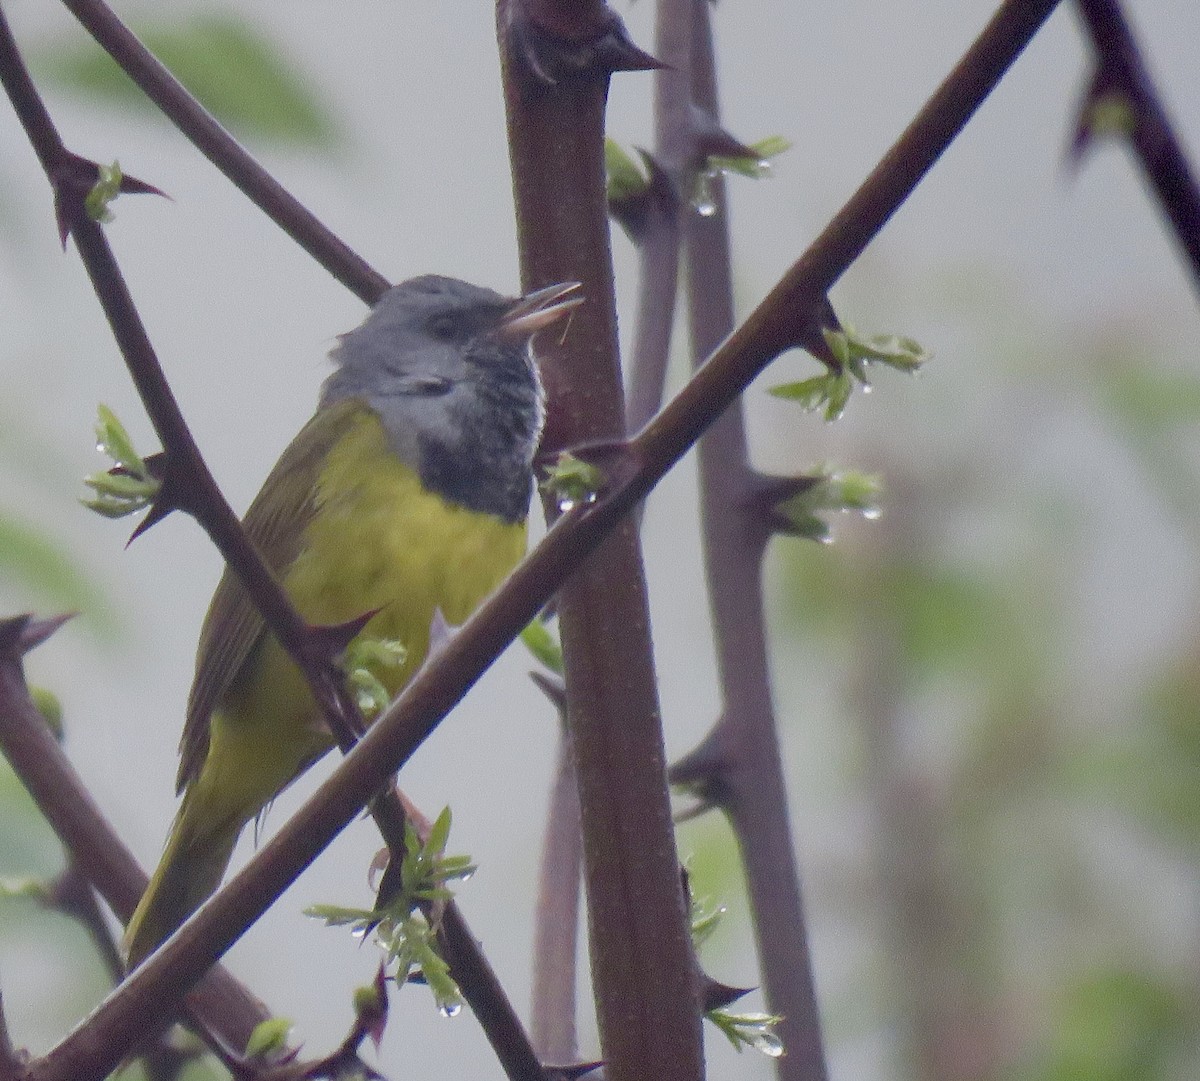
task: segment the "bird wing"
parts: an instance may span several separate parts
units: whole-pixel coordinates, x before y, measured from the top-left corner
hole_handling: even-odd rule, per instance
[[[316,510],[317,482],[323,461],[362,407],[362,403],[350,398],[320,410],[285,450],[243,518],[243,528],[271,571],[278,579],[300,553],[306,528]],[[266,632],[264,622],[237,575],[226,567],[212,600],[200,634],[195,673],[180,748],[181,761],[177,777],[177,791],[181,791],[198,777],[208,752],[212,714]]]

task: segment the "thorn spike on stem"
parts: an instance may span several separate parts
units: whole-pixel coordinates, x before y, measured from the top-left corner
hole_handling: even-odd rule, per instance
[[[528,80],[544,89],[570,79],[608,77],[617,71],[645,71],[661,69],[666,66],[633,42],[621,17],[604,3],[582,3],[575,5],[539,3],[534,0],[512,0],[508,29],[514,56],[522,60]]]

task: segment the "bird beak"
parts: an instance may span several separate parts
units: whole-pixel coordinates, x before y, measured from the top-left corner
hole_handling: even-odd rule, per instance
[[[527,339],[539,330],[556,322],[585,301],[581,295],[570,296],[580,288],[579,282],[568,282],[554,285],[532,292],[516,300],[506,312],[494,333],[499,337],[511,340]]]

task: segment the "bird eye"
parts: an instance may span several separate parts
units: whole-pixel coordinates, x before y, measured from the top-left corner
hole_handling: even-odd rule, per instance
[[[402,392],[410,395],[422,397],[434,397],[444,395],[452,389],[452,381],[437,375],[421,374],[419,375],[409,375],[401,381],[401,388]]]
[[[431,336],[440,341],[453,341],[458,337],[459,331],[458,321],[448,314],[433,316],[427,325],[428,332]]]

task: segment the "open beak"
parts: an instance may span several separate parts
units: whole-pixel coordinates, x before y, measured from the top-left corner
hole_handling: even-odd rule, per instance
[[[578,295],[571,295],[581,288],[579,282],[567,282],[546,287],[530,293],[516,300],[505,313],[495,332],[498,337],[511,340],[529,339],[535,332],[558,321],[583,302],[585,297]]]

